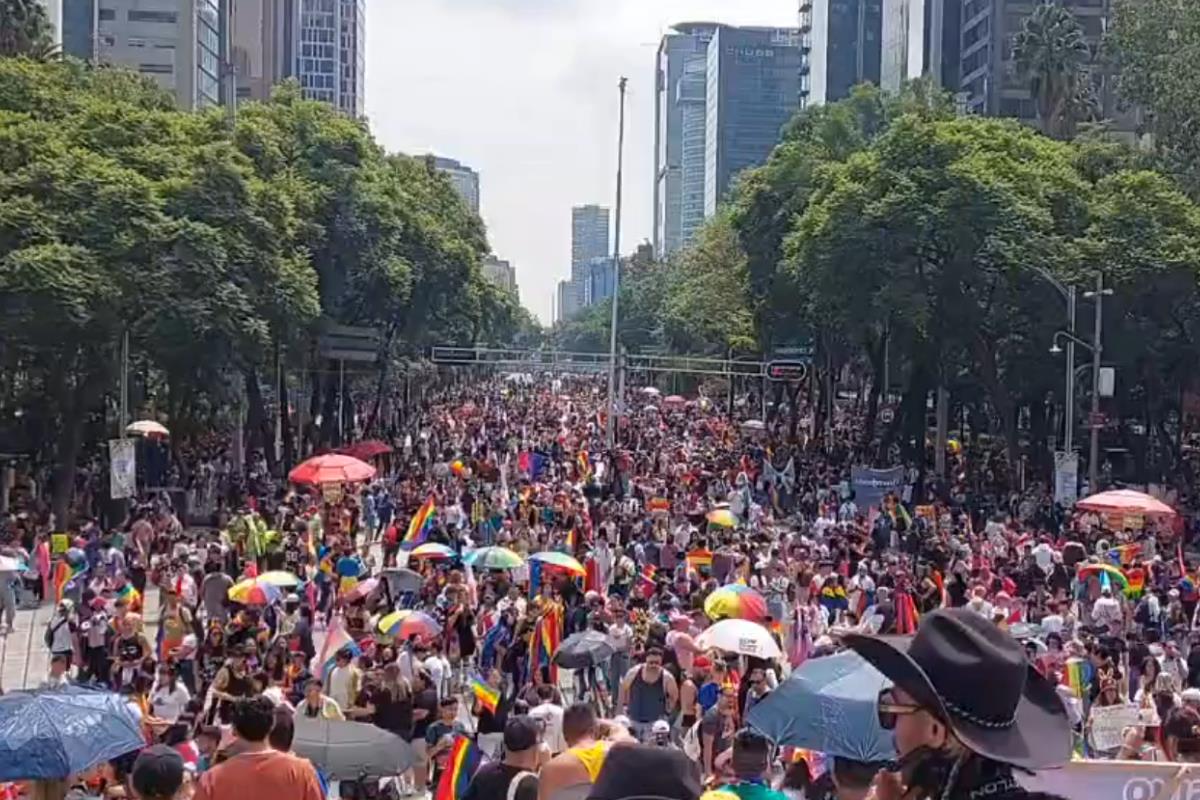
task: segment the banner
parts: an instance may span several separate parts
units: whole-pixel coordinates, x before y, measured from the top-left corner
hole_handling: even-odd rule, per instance
[[[136,440],[127,438],[109,440],[111,499],[117,499],[129,498],[136,495]]]
[[[1065,506],[1073,505],[1078,498],[1078,454],[1073,452],[1058,451],[1054,452],[1054,496],[1055,502]]]
[[[1073,761],[1061,769],[1040,771],[1032,775],[1016,774],[1017,781],[1030,791],[1049,793],[1070,800],[1193,800],[1200,797],[1200,765],[1154,762],[1104,761]]]
[[[880,507],[884,496],[890,492],[897,494],[901,493],[904,469],[899,466],[887,469],[877,469],[861,466],[853,466],[851,473],[851,487],[853,491],[855,504],[862,510],[872,507]]]

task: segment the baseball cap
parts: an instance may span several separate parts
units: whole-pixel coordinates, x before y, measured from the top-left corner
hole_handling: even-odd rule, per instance
[[[542,727],[537,720],[527,715],[518,715],[510,718],[505,725],[503,736],[503,744],[506,752],[523,752],[536,746],[541,739]]]
[[[135,760],[131,775],[131,785],[141,800],[171,800],[182,786],[184,775],[184,762],[182,756],[175,750],[165,745],[155,745],[142,751]]]

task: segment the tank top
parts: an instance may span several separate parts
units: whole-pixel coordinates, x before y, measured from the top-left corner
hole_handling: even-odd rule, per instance
[[[566,751],[573,754],[583,765],[592,783],[596,781],[608,752],[608,743],[604,741],[596,741],[588,745],[570,748]]]
[[[664,672],[660,672],[658,680],[653,683],[646,682],[643,677],[643,669],[639,669],[630,687],[629,714],[631,720],[638,723],[651,723],[666,716],[666,694]]]

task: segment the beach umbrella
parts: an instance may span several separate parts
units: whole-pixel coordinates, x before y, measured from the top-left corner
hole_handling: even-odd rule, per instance
[[[878,701],[880,693],[891,686],[891,682],[857,653],[847,651],[824,657],[808,659],[781,684],[750,709],[746,719],[747,725],[759,731],[780,746],[792,746],[863,762],[889,761],[895,757],[893,736],[879,724]]]
[[[357,584],[343,596],[344,601],[351,602],[364,599],[377,589],[379,585],[379,578],[369,578]]]
[[[738,521],[734,514],[727,508],[718,508],[709,512],[706,516],[707,521],[711,524],[721,527],[732,528],[737,526]]]
[[[337,452],[364,461],[386,454],[393,452],[393,448],[380,440],[372,439],[356,443],[339,449]]]
[[[143,420],[134,422],[129,425],[125,429],[127,433],[152,438],[156,437],[165,438],[169,437],[169,432],[167,428],[159,422],[151,420]]]
[[[388,583],[394,596],[406,592],[414,592],[419,591],[424,582],[424,578],[418,573],[410,569],[397,567],[382,569],[382,576]]]
[[[398,735],[369,724],[307,718],[297,713],[295,721],[295,735],[292,748],[296,755],[320,767],[323,774],[330,781],[359,781],[366,775],[400,774],[415,763],[415,752],[411,744]],[[253,794],[253,785],[245,788],[248,794]]]
[[[282,570],[274,570],[265,572],[258,576],[259,581],[271,584],[278,587],[284,588],[296,586],[301,582],[300,578],[291,572]]]
[[[1112,513],[1132,515],[1163,516],[1173,516],[1177,513],[1172,508],[1161,501],[1147,494],[1130,490],[1112,490],[1090,496],[1076,502],[1075,508],[1102,513]]]
[[[1077,574],[1080,578],[1085,578],[1093,576],[1100,577],[1104,575],[1108,576],[1109,580],[1117,584],[1119,588],[1123,589],[1128,586],[1128,580],[1124,573],[1118,568],[1110,564],[1096,563],[1089,563],[1079,567]]]
[[[288,475],[289,481],[300,484],[315,485],[342,483],[356,483],[370,480],[375,476],[376,470],[373,466],[349,455],[331,453],[310,458],[293,469]]]
[[[765,599],[758,592],[743,584],[729,584],[714,591],[704,600],[704,611],[711,619],[716,620],[729,618],[750,620],[758,622],[764,622],[768,615]]]
[[[251,578],[238,582],[227,591],[229,599],[244,605],[268,605],[282,599],[282,592],[279,587],[256,578]]]
[[[143,748],[145,741],[139,723],[128,703],[116,693],[75,687],[29,692],[15,691],[0,697],[0,781],[65,779],[106,761]]]
[[[379,620],[378,626],[379,632],[403,641],[414,635],[425,638],[433,638],[441,633],[441,627],[437,620],[425,612],[408,609],[402,609],[388,614]]]
[[[436,560],[451,559],[457,557],[457,553],[451,548],[445,545],[438,543],[427,543],[416,546],[408,555],[409,559],[417,559],[426,558]]]
[[[525,561],[520,555],[510,549],[503,547],[485,547],[468,552],[464,557],[464,562],[476,568],[489,569],[511,569],[518,568],[524,565]]]
[[[758,658],[777,658],[781,656],[781,650],[769,631],[760,624],[749,620],[737,619],[726,619],[718,622],[701,632],[696,641],[697,646],[705,650],[713,648]]]
[[[586,577],[586,569],[578,560],[565,553],[557,551],[544,551],[534,553],[529,557],[531,561],[538,561],[548,566],[562,569],[577,577]]]
[[[605,634],[592,630],[586,630],[572,635],[562,641],[553,656],[553,663],[560,667],[568,669],[581,669],[600,664],[609,659],[616,652],[609,639]]]

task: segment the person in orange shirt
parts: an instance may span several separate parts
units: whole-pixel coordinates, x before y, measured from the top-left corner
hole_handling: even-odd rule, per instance
[[[275,721],[275,706],[263,695],[237,701],[233,711],[233,729],[237,740],[234,755],[203,774],[197,784],[193,800],[220,800],[252,794],[256,800],[323,800],[322,790],[314,767],[310,762],[290,754],[273,749],[267,740]]]

